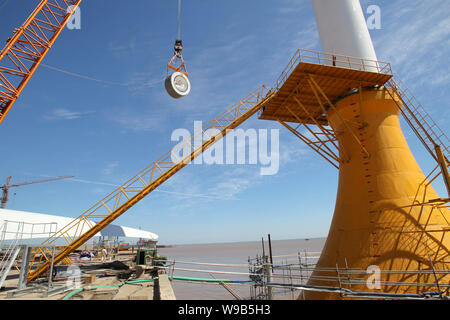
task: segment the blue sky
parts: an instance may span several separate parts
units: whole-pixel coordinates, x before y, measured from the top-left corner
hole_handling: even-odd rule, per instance
[[[121,184],[174,146],[170,139],[173,130],[179,128],[193,129],[193,120],[208,121],[262,84],[272,85],[297,48],[321,50],[310,0],[183,1],[182,38],[185,46],[184,53],[192,85],[192,93],[187,97],[176,101],[167,95],[162,84],[176,35],[176,1],[128,1],[84,0],[81,7],[81,30],[64,30],[0,128],[1,144],[0,184],[10,175],[17,182],[69,174],[84,182],[68,180],[13,189],[7,208],[76,217],[115,188],[107,184]],[[337,171],[278,124],[253,117],[242,128],[280,128],[280,170],[276,176],[261,176],[257,165],[232,166],[220,165],[202,165],[188,166],[117,220],[118,224],[148,230],[159,234],[161,243],[190,243],[258,240],[269,232],[273,239],[284,239],[327,236],[333,212],[337,186]],[[447,95],[449,79],[450,33],[450,2],[440,0],[418,0],[374,1],[362,0],[363,10],[373,3],[381,7],[382,28],[371,32],[379,60],[391,62],[394,70],[448,135],[450,113]],[[35,0],[0,1],[0,39],[7,39],[33,9]],[[404,125],[407,140],[424,171],[429,172],[433,163],[410,130]],[[94,81],[60,72],[55,68],[100,80]]]

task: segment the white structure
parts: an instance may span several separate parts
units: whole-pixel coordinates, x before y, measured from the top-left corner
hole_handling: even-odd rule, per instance
[[[359,0],[312,0],[315,18],[318,28],[322,49],[324,52],[377,61],[377,58],[361,5]]]
[[[23,223],[20,227],[20,239],[47,238],[50,234],[59,230],[67,225],[74,220],[74,218],[64,217],[37,213],[0,209],[0,231],[3,233],[2,237],[4,236],[3,240],[15,240],[17,236],[19,223]],[[95,236],[140,238],[157,241],[158,235],[147,231],[115,225],[109,225]],[[82,233],[88,231],[89,227],[85,224]],[[5,231],[1,226],[7,226]],[[74,236],[74,234],[69,233],[70,236]],[[3,224],[6,220],[7,224]],[[92,225],[96,225],[93,221]]]

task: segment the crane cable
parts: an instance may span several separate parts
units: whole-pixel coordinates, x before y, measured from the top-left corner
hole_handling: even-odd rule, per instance
[[[176,99],[186,96],[190,93],[191,87],[190,82],[188,78],[189,76],[182,54],[183,46],[181,38],[181,0],[178,0],[177,38],[174,45],[174,54],[167,66],[167,76],[165,82],[165,88],[169,95]],[[172,69],[173,73],[169,74],[169,69]],[[174,62],[179,61],[178,65]]]
[[[186,75],[186,78],[188,75],[184,61],[182,55],[183,46],[181,38],[181,0],[178,0],[178,5],[177,28],[177,38],[174,45],[174,54],[170,61],[168,65],[167,73],[169,73],[169,68],[175,71],[176,72],[180,72]],[[174,65],[175,60],[179,60],[180,62],[179,66]]]
[[[181,40],[181,0],[178,0],[178,21],[177,36],[177,40]]]
[[[178,0],[178,9],[177,28],[177,38],[175,42],[174,49],[174,58],[173,57],[171,61],[172,63],[175,58],[179,58],[182,64],[179,68],[183,67],[183,65],[185,69],[183,58],[181,53],[183,49],[183,46],[181,38],[181,0]]]

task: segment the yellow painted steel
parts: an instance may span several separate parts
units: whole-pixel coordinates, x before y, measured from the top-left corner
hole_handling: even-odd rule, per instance
[[[410,150],[400,126],[398,106],[386,89],[373,89],[354,94],[335,103],[336,109],[329,109],[328,119],[350,160],[340,164],[338,192],[335,211],[325,246],[309,285],[330,286],[340,286],[334,281],[327,281],[316,279],[327,275],[336,278],[336,272],[330,270],[336,268],[352,268],[366,270],[371,265],[377,266],[382,270],[449,270],[450,264],[449,254],[450,246],[449,229],[450,210],[444,206],[423,205],[423,203],[440,198],[430,185],[426,190],[419,188],[426,179]],[[394,282],[437,283],[433,273],[428,272],[423,274],[382,273],[380,280]],[[399,285],[382,286],[380,291],[391,293],[419,293],[438,289],[418,286],[410,287]],[[331,293],[305,291],[305,299],[340,299],[339,295]],[[450,283],[450,275],[436,274],[439,283]],[[352,285],[352,290],[371,291],[364,282],[359,285]],[[347,125],[355,132],[364,149],[356,142]],[[324,268],[331,268],[327,274]],[[346,124],[342,122],[341,117],[345,119]]]

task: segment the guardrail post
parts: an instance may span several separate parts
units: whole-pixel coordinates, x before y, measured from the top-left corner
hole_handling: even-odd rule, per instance
[[[439,164],[441,168],[444,180],[447,190],[450,199],[450,178],[448,169],[448,165],[446,160],[442,151],[442,149],[439,145],[435,145],[435,150],[438,160]]]
[[[23,250],[22,263],[21,263],[19,279],[18,288],[20,290],[26,288],[27,282],[27,277],[29,265],[29,262],[31,251],[29,246],[23,246]]]

